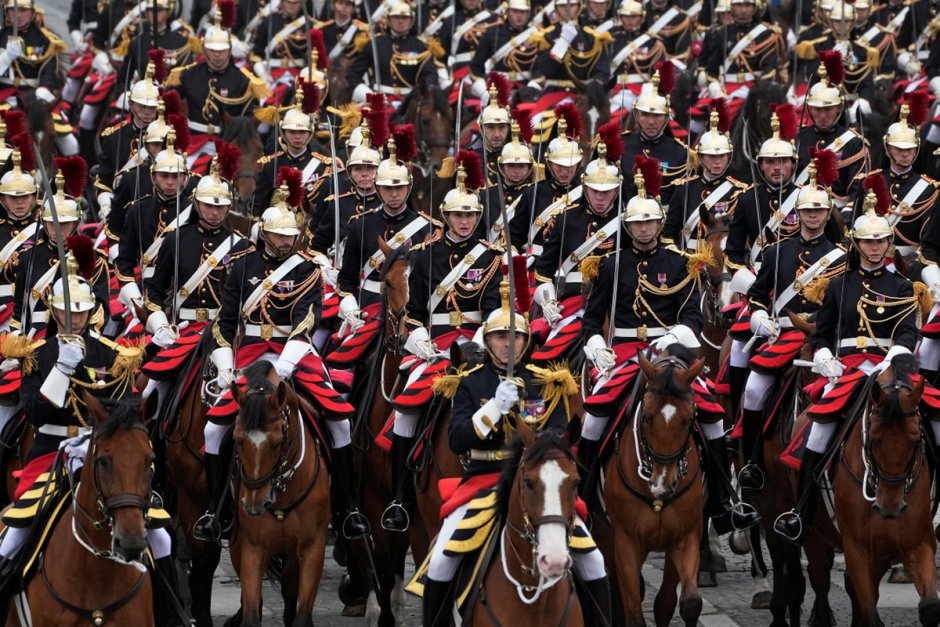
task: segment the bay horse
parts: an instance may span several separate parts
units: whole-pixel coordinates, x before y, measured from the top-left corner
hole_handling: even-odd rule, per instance
[[[921,624],[933,626],[940,624],[940,601],[937,596],[936,543],[932,525],[931,490],[932,474],[927,461],[922,420],[918,406],[924,390],[924,378],[913,379],[918,366],[912,355],[898,355],[871,383],[867,405],[850,430],[835,467],[833,483],[836,516],[839,522],[846,565],[846,576],[851,585],[853,608],[852,625],[883,625],[878,613],[879,583],[883,574],[899,559],[912,578],[919,597],[918,611]]]
[[[88,419],[92,429],[82,471],[87,480],[73,483],[72,504],[56,523],[46,546],[37,558],[36,573],[26,584],[25,593],[33,626],[95,625],[97,619],[107,624],[154,625],[150,573],[142,563],[147,549],[146,513],[150,506],[153,453],[145,424],[156,405],[132,397],[119,402],[109,410],[98,399],[86,392],[84,398],[89,411]],[[12,625],[20,625],[16,610],[12,607],[6,621]]]
[[[568,541],[574,524],[579,474],[577,462],[563,435],[547,430],[537,434],[523,421],[517,421],[516,426],[518,434],[512,445],[513,455],[506,463],[497,492],[497,498],[504,522],[499,540],[498,555],[494,555],[487,568],[472,609],[472,626],[489,627],[496,625],[535,625],[580,627],[585,624],[570,567],[572,562],[568,549]]]
[[[395,115],[395,119],[402,123],[414,124],[418,155],[412,164],[413,190],[409,201],[414,209],[430,214],[436,211],[444,196],[453,186],[452,177],[440,177],[436,175],[444,160],[449,154],[454,141],[455,114],[453,108],[448,105],[446,95],[438,89],[423,86],[406,94]]]
[[[687,627],[696,625],[702,609],[702,600],[697,584],[704,506],[700,456],[693,438],[694,400],[692,384],[703,370],[704,361],[687,359],[688,351],[674,345],[669,349],[677,354],[663,353],[651,363],[641,351],[636,354],[644,381],[638,382],[636,411],[614,445],[615,452],[606,464],[605,496],[612,530],[615,571],[626,623],[629,627],[645,625],[642,603],[641,567],[650,551],[666,551],[663,581],[654,603],[655,623],[660,626],[669,625],[678,599],[681,617]],[[676,587],[681,583],[681,598],[677,598]]]
[[[253,118],[248,116],[234,116],[226,120],[222,137],[224,141],[239,148],[241,156],[238,170],[233,181],[236,192],[233,201],[233,218],[239,218],[243,220],[263,211],[263,207],[258,211],[254,211],[252,204],[257,182],[257,178],[261,171],[262,167],[258,160],[264,153],[264,146],[257,129],[257,125]],[[240,231],[247,234],[251,228],[243,231],[244,225],[240,223],[238,227]]]
[[[232,562],[241,580],[241,624],[247,627],[261,625],[262,579],[272,556],[287,554],[297,567],[288,568],[282,581],[285,600],[284,624],[296,627],[312,627],[313,608],[322,575],[330,511],[330,492],[329,479],[317,440],[300,412],[301,400],[290,386],[280,379],[270,362],[262,360],[244,370],[246,384],[243,390],[238,384],[231,387],[232,396],[240,406],[233,433],[237,474],[237,531],[231,545]]]

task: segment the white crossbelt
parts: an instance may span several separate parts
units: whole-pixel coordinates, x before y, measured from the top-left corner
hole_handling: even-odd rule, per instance
[[[75,437],[91,433],[91,427],[68,426],[48,424],[44,424],[38,428],[38,432],[45,435],[49,435],[55,437]]]
[[[680,9],[677,7],[672,7],[653,23],[647,30],[647,32],[656,35],[664,28],[680,13]]]
[[[377,294],[381,294],[381,282],[379,281],[367,279],[362,282],[362,288],[363,290]]]
[[[283,278],[290,272],[305,261],[304,257],[296,253],[288,258],[260,283],[257,286],[245,302],[242,308],[243,315],[248,315],[255,309],[265,295]]]
[[[892,228],[896,226],[904,216],[905,208],[912,208],[921,195],[931,184],[927,179],[921,177],[905,195],[898,205],[897,212],[888,212],[887,219]]]
[[[491,242],[498,242],[500,235],[502,232],[504,222],[501,216],[490,228],[487,239]],[[516,208],[523,196],[519,195],[510,205],[506,207],[506,223],[510,223],[514,217]],[[506,240],[508,242],[508,235]]]
[[[653,38],[648,34],[643,34],[638,37],[626,45],[613,59],[611,63],[611,67],[614,71],[632,54],[638,50]],[[641,75],[633,75],[637,77]]]
[[[336,59],[344,50],[346,46],[350,44],[354,38],[358,28],[355,21],[351,21],[349,25],[344,32],[343,36],[337,40],[337,42],[329,53],[330,60]],[[450,10],[454,9],[451,5]]]
[[[153,267],[162,244],[168,234],[179,229],[181,225],[188,220],[192,212],[192,205],[190,205],[178,213],[177,217],[172,220],[155,238],[151,244],[145,251],[141,259],[141,264],[142,268]]]
[[[214,269],[223,261],[225,257],[235,244],[244,239],[234,234],[232,234],[224,240],[212,254],[207,257],[194,272],[192,276],[187,280],[177,293],[176,298],[176,304],[180,305],[187,299],[190,294],[193,294]]]
[[[734,186],[731,181],[726,180],[710,193],[701,203],[709,210],[723,198]],[[690,234],[689,238],[691,242],[691,234],[695,232],[700,220],[700,214],[697,206],[690,214],[687,219],[685,225],[686,232]]]
[[[14,284],[2,284],[0,287],[0,297],[12,297],[14,293]]]
[[[489,11],[483,10],[456,28],[451,41],[451,56],[455,55],[460,42],[469,31],[493,15]],[[472,52],[470,54],[472,59]]]
[[[8,242],[0,251],[0,265],[5,265],[13,254],[16,251],[28,241],[36,232],[38,228],[38,222],[33,221],[29,224]]]
[[[814,263],[802,273],[781,292],[779,297],[775,299],[773,307],[775,317],[779,316],[783,310],[796,295],[822,272],[833,263],[834,263],[844,255],[845,251],[839,248],[835,248]]]
[[[557,212],[564,210],[568,205],[579,201],[583,193],[582,185],[578,185],[560,198],[549,204],[535,219],[529,231],[529,241],[532,241],[539,229],[543,228],[550,218],[554,216]]]
[[[180,308],[178,317],[180,320],[193,321],[205,321],[214,319],[217,315],[220,309],[214,308],[211,309],[207,308],[203,309],[189,308]]]
[[[621,218],[620,214],[616,214],[613,219],[604,224],[594,235],[582,244],[569,256],[565,260],[560,266],[557,276],[564,278],[568,277],[573,269],[602,243],[612,236],[616,234]]]
[[[396,249],[409,240],[423,228],[431,223],[421,215],[413,220],[386,242],[391,251]],[[373,273],[385,260],[385,254],[380,248],[373,253],[366,261],[361,270],[360,276],[367,277]]]
[[[302,15],[301,16],[283,26],[271,39],[268,43],[265,49],[266,54],[269,58],[276,47],[285,41],[290,35],[303,26],[303,25],[308,18]]]
[[[753,42],[768,29],[765,24],[759,23],[740,40],[735,45],[725,59],[723,66],[723,73],[726,74],[739,55]]]
[[[487,246],[481,242],[474,246],[463,258],[444,278],[438,286],[433,291],[429,299],[428,308],[428,312],[434,312],[440,303],[450,290],[464,275],[481,256],[486,252]]]
[[[838,153],[841,148],[846,145],[856,136],[852,129],[848,129],[840,135],[826,146],[825,150],[830,150]],[[803,185],[809,180],[809,164],[808,163],[800,173],[796,181],[797,185]]]
[[[772,214],[762,229],[752,246],[750,258],[753,265],[762,250],[761,242],[764,238],[765,233],[769,230],[771,232],[776,232],[780,225],[789,214],[795,205],[801,187],[795,187],[789,194],[780,206],[779,209]]]
[[[539,28],[531,26],[512,38],[495,52],[492,57],[485,62],[485,68],[487,73],[491,71],[499,63],[513,50],[529,40],[529,38],[538,32]]]

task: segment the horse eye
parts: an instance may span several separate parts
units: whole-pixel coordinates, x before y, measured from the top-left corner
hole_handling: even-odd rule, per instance
[[[526,478],[523,483],[524,483],[524,488],[529,492],[534,492],[535,490],[535,484],[533,480]]]
[[[110,459],[111,458],[102,456],[98,458],[98,464],[105,469],[110,467],[111,463]]]

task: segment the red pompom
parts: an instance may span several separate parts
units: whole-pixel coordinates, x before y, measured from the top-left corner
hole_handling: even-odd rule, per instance
[[[827,73],[829,83],[835,85],[841,85],[845,77],[845,73],[842,54],[837,50],[829,50],[819,52],[819,57]]]
[[[220,13],[220,23],[223,28],[230,29],[235,25],[236,17],[236,9],[234,0],[218,0],[218,9]]]
[[[507,77],[503,74],[499,72],[493,71],[488,74],[487,79],[487,87],[495,86],[496,90],[496,102],[491,104],[495,104],[506,109],[509,105],[511,92],[511,86]]]
[[[162,95],[164,106],[164,112],[165,116],[181,114],[182,112],[182,105],[181,98],[178,92],[174,90],[165,90]]]
[[[11,109],[6,111],[3,115],[4,124],[6,125],[6,137],[11,138],[22,133],[26,132],[25,117],[25,113],[21,110],[16,109],[16,110]]]
[[[240,149],[236,146],[217,139],[215,142],[216,152],[219,168],[219,176],[224,180],[231,182],[237,173],[240,166],[241,154]]]
[[[656,197],[660,194],[662,178],[661,164],[657,159],[640,154],[636,156],[636,164],[633,172],[639,172],[642,176],[644,180],[644,184],[647,197]]]
[[[185,115],[179,114],[176,114],[167,116],[167,121],[173,129],[175,134],[174,146],[176,151],[185,153],[189,146],[190,136],[188,125],[188,120]]]
[[[522,142],[528,145],[531,143],[533,132],[531,117],[531,113],[528,109],[516,108],[512,110],[512,116],[516,121],[519,127],[519,135]]]
[[[87,184],[89,168],[85,160],[80,156],[57,157],[53,159],[57,170],[63,175],[64,181],[64,188],[65,193],[72,197],[77,199],[81,197]]]
[[[813,161],[816,169],[816,181],[820,184],[827,187],[831,186],[839,177],[837,166],[838,157],[834,151],[826,149],[817,149],[814,147],[809,147],[809,153],[810,157]]]
[[[313,50],[317,50],[317,68],[323,71],[327,70],[329,66],[329,55],[325,45],[323,31],[315,28],[310,30],[310,40]]]
[[[780,137],[791,142],[797,135],[799,122],[793,105],[788,103],[781,104],[771,104],[771,110],[776,113],[780,126]]]
[[[606,146],[607,156],[607,160],[614,163],[618,163],[621,158],[623,150],[623,145],[622,136],[618,120],[611,120],[598,128],[598,134]]]
[[[97,266],[97,256],[95,252],[93,240],[88,235],[74,234],[66,238],[65,246],[72,254],[78,264],[78,273],[87,281],[91,281],[95,274]]]
[[[474,151],[465,151],[459,151],[455,157],[455,167],[463,165],[467,177],[465,183],[466,188],[473,191],[478,190],[483,188],[485,184],[482,165],[482,160],[480,154]]]
[[[667,59],[656,64],[656,68],[659,72],[660,80],[658,88],[659,94],[664,97],[669,97],[675,87],[676,78],[675,75],[675,67],[672,62]]]
[[[158,48],[148,50],[148,56],[150,60],[154,65],[154,80],[157,84],[161,84],[166,80],[167,70],[165,62],[165,50]]]
[[[512,259],[513,269],[513,281],[515,289],[515,299],[516,309],[523,314],[528,313],[531,308],[532,302],[532,293],[530,289],[528,278],[527,259],[525,255],[513,255]]]
[[[728,133],[731,123],[731,117],[728,111],[725,100],[722,98],[712,98],[710,101],[710,110],[718,112],[718,130],[723,133]]]
[[[374,93],[367,95],[368,108],[364,113],[370,132],[372,147],[380,148],[387,143],[389,135],[385,96],[380,93]]]
[[[15,148],[19,150],[21,157],[21,168],[25,173],[34,170],[36,166],[35,154],[31,137],[27,131],[16,135],[10,138],[10,144]]]
[[[573,102],[567,102],[557,106],[553,111],[557,119],[564,119],[567,126],[566,134],[568,138],[576,140],[580,138],[583,131],[582,122],[579,111]]]
[[[919,128],[927,121],[929,114],[929,106],[927,94],[918,90],[907,95],[906,102],[909,108],[908,121],[913,128]]]
[[[887,213],[891,206],[891,195],[888,189],[884,175],[880,171],[867,176],[864,180],[863,185],[866,190],[874,192],[876,199],[876,205],[875,210],[879,215],[883,215]]]
[[[309,115],[315,114],[319,109],[321,102],[321,91],[318,85],[313,81],[309,81],[301,79],[300,86],[303,96],[302,107],[302,111]]]
[[[299,169],[283,166],[278,169],[277,184],[278,188],[283,183],[287,183],[288,192],[287,205],[290,207],[299,207],[303,200],[302,173]]]
[[[399,162],[410,163],[417,155],[416,131],[413,124],[397,124],[392,126],[392,136],[395,142],[396,150],[396,155]]]

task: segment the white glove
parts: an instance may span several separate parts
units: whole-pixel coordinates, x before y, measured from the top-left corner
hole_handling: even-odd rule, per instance
[[[680,324],[675,326],[666,334],[654,341],[651,345],[653,348],[660,351],[665,349],[672,344],[678,343],[688,348],[695,349],[700,348],[701,345],[694,331],[688,327]]]
[[[531,80],[526,83],[526,87],[540,91],[542,91],[542,86],[539,82],[534,80]]]
[[[556,301],[546,301],[541,305],[542,311],[542,316],[546,321],[553,330],[562,318],[562,315],[559,303]]]
[[[36,98],[47,104],[55,103],[56,97],[47,87],[41,86],[36,89],[34,93]]]
[[[264,61],[258,61],[253,64],[252,68],[253,72],[257,77],[262,79],[267,83],[271,83],[273,82]]]
[[[326,284],[334,288],[336,287],[338,276],[338,270],[332,264],[327,256],[322,253],[319,253],[314,256],[314,261],[319,265],[321,272],[321,277]]]
[[[231,39],[231,54],[234,59],[246,59],[250,53],[250,48],[238,38],[233,36]]]
[[[897,67],[910,76],[915,76],[921,74],[922,66],[916,56],[910,52],[903,52],[897,56]]]
[[[360,103],[365,103],[368,95],[374,92],[367,86],[363,83],[356,86],[352,94],[351,98],[353,102]]]
[[[520,399],[519,388],[514,382],[507,380],[502,380],[497,388],[494,397],[497,403],[499,410],[502,415],[506,415]]]
[[[134,314],[134,304],[140,305],[143,300],[140,290],[136,283],[130,282],[121,287],[118,298],[119,302],[123,304]]]
[[[700,70],[697,74],[697,86],[701,89],[706,89],[708,85],[708,78],[707,74],[704,70]]]
[[[813,366],[812,371],[830,379],[834,383],[843,373],[845,368],[843,364],[836,359],[828,348],[821,348],[813,355]]]
[[[5,358],[0,365],[0,373],[6,373],[18,369],[21,365],[19,360],[14,358]]]
[[[577,37],[578,31],[576,25],[572,22],[565,22],[561,28],[560,37],[569,44]]]
[[[92,62],[92,69],[99,74],[103,76],[115,73],[115,70],[106,52],[98,52],[95,56]]]
[[[899,355],[910,355],[911,351],[905,347],[898,345],[896,345],[891,347],[881,362],[875,366],[873,372],[876,373],[883,373],[892,363],[894,358]]]
[[[83,35],[80,30],[71,30],[70,34],[73,44],[77,50],[81,50],[84,48],[85,40]]]
[[[779,326],[775,319],[771,318],[768,312],[764,310],[758,309],[751,314],[750,319],[750,327],[752,332],[757,335],[764,337],[777,337],[779,334]]]
[[[940,76],[936,76],[929,81],[928,86],[929,90],[936,96],[940,95]]]
[[[351,295],[348,295],[340,301],[339,310],[340,315],[350,330],[355,331],[362,327],[365,323],[362,312],[355,297]]]
[[[67,375],[71,375],[78,366],[84,360],[84,348],[77,343],[65,341],[60,337],[58,338],[59,352],[56,364],[57,368]]]
[[[17,59],[23,56],[22,38],[16,37],[10,37],[7,42],[4,54],[12,61]]]
[[[486,81],[482,78],[476,78],[471,85],[469,90],[471,95],[475,98],[481,100],[487,96]]]
[[[727,96],[725,92],[724,87],[719,82],[715,81],[711,81],[708,85],[708,92],[711,98],[723,98]]]
[[[584,348],[585,355],[598,370],[603,371],[608,371],[616,365],[616,356],[613,350],[607,347],[606,343],[600,335],[593,335],[588,341]]]
[[[173,345],[179,337],[178,331],[169,325],[165,325],[158,328],[152,337],[153,343],[164,349]]]
[[[295,371],[299,362],[311,351],[312,347],[310,343],[304,340],[296,339],[288,341],[274,365],[276,371],[281,378],[286,380],[291,378]]]
[[[217,370],[217,374],[216,383],[221,390],[229,390],[234,376],[234,355],[231,347],[218,347],[210,355],[210,360]]]
[[[416,327],[409,335],[404,345],[404,349],[413,355],[426,361],[432,361],[438,354],[437,347],[431,339],[429,335],[428,330],[424,327]]]
[[[921,272],[921,280],[928,286],[931,296],[935,303],[940,301],[940,267],[936,264],[931,263],[923,265]]]
[[[757,278],[748,268],[743,268],[736,271],[733,275],[729,284],[729,288],[732,292],[746,295],[751,286]]]

